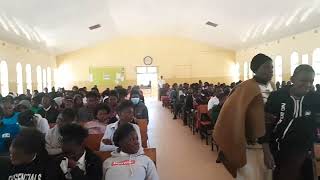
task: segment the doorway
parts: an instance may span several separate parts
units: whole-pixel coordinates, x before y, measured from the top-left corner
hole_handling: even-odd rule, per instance
[[[138,66],[136,67],[137,79],[137,85],[140,86],[140,87],[143,92],[145,97],[157,97],[158,91],[158,68],[155,66]]]

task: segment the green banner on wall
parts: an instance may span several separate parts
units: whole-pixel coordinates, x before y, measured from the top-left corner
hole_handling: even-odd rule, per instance
[[[106,66],[108,67],[91,67],[89,68],[90,78],[90,83],[91,81],[92,85],[96,85],[99,87],[108,87],[112,88],[116,86],[117,85],[121,85],[123,81],[124,83],[125,77],[125,71],[124,67],[110,67]]]

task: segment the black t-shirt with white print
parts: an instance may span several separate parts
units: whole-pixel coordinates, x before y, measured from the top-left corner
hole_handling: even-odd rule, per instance
[[[56,179],[55,172],[55,168],[52,167],[54,166],[49,166],[50,162],[48,161],[41,160],[37,157],[35,160],[28,164],[15,166],[11,165],[8,176],[7,180],[51,180]]]
[[[266,113],[271,114],[276,117],[275,122],[270,122],[266,121],[266,134],[265,141],[269,142],[272,150],[274,153],[290,151],[306,151],[311,148],[313,143],[315,140],[316,129],[318,126],[314,119],[314,114],[320,110],[320,96],[315,93],[310,93],[300,98],[296,98],[290,95],[290,88],[273,92],[269,97],[265,109]]]

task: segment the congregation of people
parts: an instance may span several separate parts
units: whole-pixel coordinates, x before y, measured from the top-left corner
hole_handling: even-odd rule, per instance
[[[160,91],[163,104],[172,110],[173,119],[181,118],[185,125],[191,126],[198,132],[203,139],[205,135],[211,136],[212,147],[216,146],[218,154],[217,163],[222,163],[226,169],[235,179],[245,180],[313,180],[317,175],[315,169],[314,144],[320,141],[320,84],[314,85],[315,73],[312,66],[303,64],[297,67],[289,81],[275,84],[271,82],[273,75],[273,59],[263,54],[258,54],[252,59],[251,69],[255,74],[253,78],[242,82],[233,83],[229,85],[217,83],[216,85],[201,81],[191,84],[173,84],[171,89],[167,83]],[[208,108],[205,111],[202,107]]]
[[[51,93],[45,88],[43,92],[36,91],[32,94],[28,89],[26,94],[17,95],[13,93],[1,98],[0,145],[0,179],[12,180],[21,179],[27,179],[32,180],[41,179],[64,180],[68,179],[81,180],[144,179],[155,180],[159,179],[154,161],[145,154],[141,137],[141,131],[137,124],[138,120],[143,121],[146,125],[149,120],[147,107],[144,103],[143,92],[137,87],[126,89],[119,86],[113,90],[107,89],[100,93],[97,87],[93,87],[91,91],[75,86],[70,90],[59,89],[57,92],[53,87]],[[93,149],[87,146],[87,138],[92,135],[98,135],[102,136],[98,149]],[[108,158],[103,159],[99,154],[106,152],[110,154]]]
[[[159,179],[155,164],[143,151],[148,147],[145,142],[147,135],[142,134],[138,121],[143,121],[146,125],[150,121],[147,107],[144,102],[143,92],[136,86],[125,89],[119,85],[112,90],[108,89],[100,93],[98,87],[94,87],[88,92],[86,87],[82,88],[75,86],[70,91],[62,88],[57,91],[53,87],[50,93],[46,87],[43,92],[26,90],[26,94],[17,95],[13,93],[1,98],[0,115],[0,163],[1,169],[0,178],[9,180],[22,179],[42,179],[63,180],[67,179],[82,180],[110,180],[114,179],[125,180],[155,180]],[[179,84],[175,83],[171,86],[161,78],[159,93],[159,98],[165,107],[171,108],[174,120],[179,118],[183,120],[184,125],[191,127],[193,131],[198,132],[202,138],[211,139],[212,146],[215,145],[218,151],[217,163],[222,163],[234,178],[246,180],[272,179],[277,180],[310,180],[314,174],[312,166],[312,152],[313,144],[319,140],[320,95],[320,84],[313,86],[315,73],[312,67],[308,65],[301,65],[296,68],[289,82],[271,83],[273,72],[272,59],[263,54],[258,54],[252,59],[251,69],[255,74],[252,79],[228,84],[203,82]],[[88,135],[101,135],[98,152],[112,152],[110,157],[103,159],[93,150],[87,147],[86,140]]]

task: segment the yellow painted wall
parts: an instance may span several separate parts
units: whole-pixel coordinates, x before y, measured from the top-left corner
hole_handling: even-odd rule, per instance
[[[78,50],[77,51],[57,56],[57,65],[60,66],[66,63],[69,67],[73,81],[68,84],[78,84],[84,86],[89,84],[89,66],[121,66],[125,67],[125,75],[126,81],[123,85],[136,84],[136,66],[144,66],[143,59],[146,56],[151,56],[155,62],[151,65],[158,66],[159,72],[159,76],[162,74],[168,83],[179,82],[192,82],[200,80],[214,82],[230,82],[232,79],[230,69],[235,61],[235,52],[210,46],[210,45],[188,39],[173,37],[128,37],[124,38],[120,38],[110,41],[98,44],[95,46]]]
[[[236,61],[239,62],[241,68],[240,69],[241,78],[243,78],[244,71],[243,66],[246,61],[250,64],[252,57],[258,53],[264,53],[270,56],[274,60],[277,55],[282,56],[283,62],[282,61],[283,69],[283,80],[287,81],[290,79],[291,69],[291,63],[290,61],[291,55],[294,51],[299,53],[299,60],[301,64],[302,55],[307,54],[309,55],[309,64],[312,65],[312,58],[313,52],[316,48],[320,48],[320,32],[316,29],[314,29],[309,31],[283,38],[279,40],[261,44],[256,46],[245,49],[240,50],[236,52]]]
[[[9,86],[9,90],[13,92],[16,92],[17,88],[17,84],[16,65],[19,61],[22,65],[23,71],[23,81],[24,83],[23,88],[26,89],[26,75],[25,68],[26,64],[30,64],[32,69],[32,73],[33,89],[37,89],[37,83],[36,85],[37,80],[36,71],[36,66],[39,65],[43,68],[51,67],[52,69],[56,67],[56,60],[55,56],[36,50],[31,49],[10,43],[2,41],[0,41],[0,61],[6,61],[8,65]],[[52,72],[52,76],[53,78],[53,74]]]

